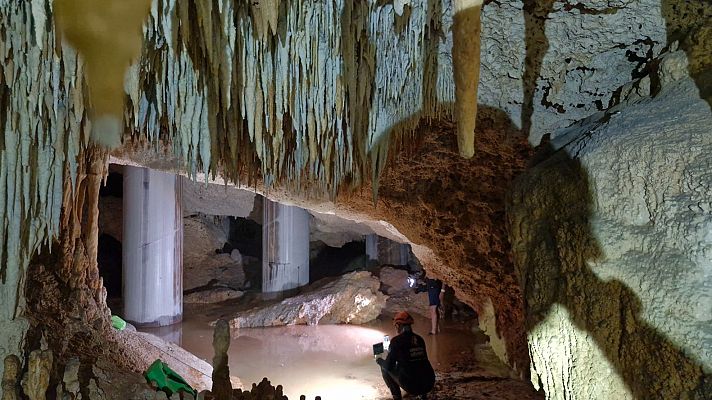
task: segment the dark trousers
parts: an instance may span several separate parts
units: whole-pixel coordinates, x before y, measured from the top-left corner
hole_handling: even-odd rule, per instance
[[[381,368],[383,378],[386,385],[389,389],[392,395],[394,400],[398,400],[402,399],[401,393],[401,389],[400,384],[396,376],[384,368]]]
[[[392,395],[394,400],[402,400],[401,389],[401,385],[399,380],[397,376],[392,373],[387,371],[383,368],[381,368],[383,378],[385,383],[389,389]],[[419,399],[427,399],[427,395],[423,394],[416,397]]]

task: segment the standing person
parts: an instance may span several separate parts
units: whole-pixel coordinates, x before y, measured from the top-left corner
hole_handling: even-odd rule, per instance
[[[439,307],[443,300],[444,292],[445,292],[442,281],[435,279],[428,278],[426,283],[427,287],[429,302],[431,325],[431,330],[428,335],[434,335],[440,332],[439,321]]]
[[[393,321],[397,334],[390,342],[389,354],[385,359],[379,357],[376,361],[381,367],[383,379],[391,392],[394,400],[402,400],[401,387],[410,394],[419,396],[419,399],[427,399],[427,393],[431,391],[434,386],[435,378],[435,373],[428,359],[424,340],[412,331],[413,318],[407,312],[403,311],[396,314]]]

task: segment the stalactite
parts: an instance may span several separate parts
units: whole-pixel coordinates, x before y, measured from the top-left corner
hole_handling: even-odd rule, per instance
[[[2,400],[20,400],[20,380],[22,372],[22,364],[19,358],[15,355],[10,355],[4,358],[4,371],[2,375],[2,379],[0,388],[2,391]]]
[[[474,141],[477,111],[477,93],[479,81],[480,61],[480,19],[482,0],[455,0],[455,14],[453,18],[453,67],[455,79],[456,96],[455,115],[458,127],[458,146],[461,156],[471,158],[474,154]]]
[[[141,27],[148,13],[151,0],[127,0],[108,2],[98,2],[94,0],[55,0],[50,6],[54,7],[55,20],[66,38],[81,54],[86,64],[92,109],[92,139],[99,144],[113,148],[119,146],[122,132],[121,119],[123,107],[123,97],[122,88],[123,78],[130,62],[140,54],[142,40]],[[39,36],[45,33],[44,14],[38,13],[44,17],[40,24],[34,24]],[[42,2],[33,1],[33,16],[36,9],[44,11]]]
[[[18,306],[22,303],[22,289],[23,273],[32,255],[42,243],[47,243],[59,230],[65,170],[71,183],[75,182],[76,157],[86,142],[82,67],[72,49],[64,45],[55,35],[46,18],[51,5],[44,0],[34,0],[30,2],[0,2],[0,31],[5,39],[0,47],[0,67],[3,77],[0,84],[0,120],[3,124],[0,128],[0,212],[0,281],[3,285],[0,291],[0,319],[11,320],[15,318]]]
[[[19,2],[0,0],[0,199],[0,321],[14,321],[24,305],[24,273],[33,254],[56,237],[63,223],[75,245],[91,261],[97,249],[91,231],[97,212],[90,204],[102,172],[85,174],[91,131],[104,127],[102,114],[116,114],[117,96],[123,98],[123,128],[133,137],[153,144],[168,143],[190,173],[219,173],[233,181],[261,179],[267,186],[288,183],[292,189],[334,194],[345,185],[357,186],[371,180],[376,188],[393,140],[406,141],[421,119],[447,115],[454,99],[451,61],[447,50],[452,14],[451,0],[379,2],[272,0],[253,2],[228,0],[164,0],[121,2],[112,18],[104,18],[113,11],[85,2],[34,0]],[[72,287],[91,286],[96,302],[101,302],[94,266],[81,264],[82,271],[62,271]],[[123,65],[137,53],[134,40],[119,40],[148,11],[142,50],[122,81]],[[89,20],[100,21],[108,30],[84,35],[79,27]],[[61,215],[62,204],[89,204],[88,210]],[[0,345],[0,357],[17,350],[17,345]],[[100,49],[86,50],[98,36],[106,39]],[[65,40],[71,41],[82,53],[82,59]],[[97,83],[96,76],[106,76],[106,83]]]
[[[74,193],[82,192],[78,186],[92,185],[96,190],[83,195],[83,199],[97,196],[99,177],[84,177],[78,171],[82,164],[80,160],[89,140],[89,127],[86,110],[84,67],[74,50],[56,35],[51,21],[52,3],[45,0],[33,0],[21,2],[0,1],[0,121],[0,323],[3,327],[3,336],[0,340],[0,358],[10,354],[22,354],[25,337],[30,327],[32,301],[26,300],[27,267],[42,245],[46,250],[62,229],[75,237],[81,236],[81,229],[75,226],[70,230],[62,226],[62,208],[70,200],[75,201]],[[97,269],[83,268],[86,264],[79,264],[77,274],[66,274],[77,278],[66,280],[76,286],[91,286],[89,298],[96,304],[105,304]],[[87,319],[101,320],[105,316],[106,308],[95,307],[99,312],[86,308],[81,295],[52,301],[72,309],[72,315],[55,313],[71,321]],[[49,298],[58,292],[41,284],[36,287]],[[54,332],[63,333],[73,329],[65,323],[57,326]],[[85,240],[90,251],[95,251],[96,243],[87,235]],[[91,210],[85,224],[95,223],[96,212]]]
[[[390,142],[412,132],[421,119],[448,114],[454,98],[451,63],[445,49],[453,5],[447,0],[399,1],[395,3],[338,1],[316,2],[297,0],[251,2],[178,0],[155,0],[145,30],[144,51],[124,85],[131,102],[125,110],[128,130],[153,140],[168,139],[191,173],[220,171],[228,179],[244,181],[246,171],[256,171],[267,185],[290,182],[293,189],[317,188],[333,194],[346,182],[355,186],[372,179],[375,185],[386,161]]]

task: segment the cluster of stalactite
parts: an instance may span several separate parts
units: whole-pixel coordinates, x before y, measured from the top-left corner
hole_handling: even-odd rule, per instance
[[[189,172],[219,172],[229,179],[244,181],[246,177],[262,178],[267,185],[290,182],[295,188],[317,187],[334,194],[343,183],[356,185],[377,177],[385,164],[390,142],[413,130],[423,117],[435,117],[449,112],[454,96],[449,36],[453,7],[450,1],[428,0],[417,2],[356,2],[343,0],[319,2],[297,0],[238,2],[231,0],[206,1],[188,0],[155,0],[146,24],[143,56],[131,68],[125,83],[129,103],[124,114],[128,130],[138,137],[146,136],[153,144],[164,138],[186,163]]]
[[[64,198],[76,185],[79,154],[88,142],[82,63],[78,59],[75,51],[61,43],[52,30],[46,28],[52,24],[48,16],[49,5],[44,1],[1,1],[0,6],[0,114],[0,283],[1,319],[10,320],[15,318],[22,301],[23,274],[32,256],[41,245],[46,244],[60,231],[60,213]]]
[[[51,248],[44,249],[32,259],[29,268],[26,293],[27,301],[27,316],[30,321],[29,343],[36,337],[44,336],[60,358],[64,356],[64,352],[82,349],[89,355],[101,353],[102,343],[110,326],[110,312],[106,304],[106,291],[99,273],[97,261],[98,239],[98,196],[103,178],[108,174],[108,152],[97,146],[91,146],[79,153],[74,190],[65,190],[63,195],[59,239],[52,242]],[[70,186],[68,175],[64,185]]]

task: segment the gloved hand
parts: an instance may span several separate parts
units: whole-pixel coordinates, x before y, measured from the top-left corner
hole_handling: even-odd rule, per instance
[[[377,359],[376,357],[376,361],[379,366],[383,366],[385,363],[385,359],[381,358],[382,357],[378,357]]]

